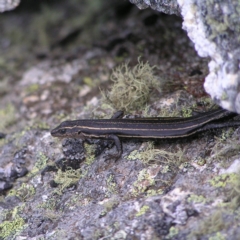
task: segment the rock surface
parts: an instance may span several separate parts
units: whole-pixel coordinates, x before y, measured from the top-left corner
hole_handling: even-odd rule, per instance
[[[18,6],[20,2],[20,0],[1,0],[0,3],[0,12],[3,12],[12,10]]]
[[[138,74],[132,72],[139,60],[149,64],[158,83],[162,83],[159,88],[149,89],[151,93],[143,104],[125,113],[127,117],[140,116],[171,116],[186,117],[192,115],[192,110],[204,111],[211,107],[212,103],[206,96],[203,87],[203,82],[208,73],[206,59],[199,57],[185,31],[181,30],[182,22],[180,17],[158,13],[150,8],[142,11],[127,1],[81,0],[76,5],[76,0],[49,0],[33,1],[23,1],[16,10],[0,15],[1,38],[0,43],[0,168],[4,181],[11,182],[12,187],[9,191],[5,185],[0,185],[0,240],[27,239],[31,240],[86,239],[92,240],[103,239],[236,239],[240,234],[239,224],[240,218],[239,175],[240,163],[239,128],[211,131],[189,139],[153,142],[142,140],[123,139],[123,155],[117,161],[105,159],[116,151],[115,146],[111,147],[108,141],[96,140],[94,145],[84,144],[78,139],[58,140],[50,135],[49,131],[67,119],[110,118],[118,109],[109,103],[103,102],[102,91],[110,91],[113,84],[112,71],[128,61],[129,79]],[[14,179],[6,179],[6,170],[13,166],[14,162],[22,164],[28,169],[28,174],[21,176],[14,174]],[[142,81],[137,85],[127,86],[133,94],[136,87],[141,88]],[[130,102],[137,99],[135,94]]]
[[[227,2],[204,0],[134,0],[130,0],[130,2],[136,4],[140,9],[144,9],[150,7],[154,10],[168,14],[172,14],[181,15],[183,19],[183,29],[186,30],[189,37],[193,42],[196,50],[201,57],[210,57],[209,68],[209,73],[205,80],[204,86],[206,91],[217,104],[228,110],[240,113],[240,43],[239,34],[240,36],[240,2],[237,0],[232,0]],[[4,0],[0,6],[0,11],[5,11],[10,10],[17,6],[20,0],[11,1]]]
[[[240,2],[236,0],[227,1],[192,0],[171,0],[165,1],[131,0],[141,9],[145,8],[148,6],[156,10],[169,14],[179,14],[180,11],[183,21],[183,29],[186,30],[189,37],[193,42],[196,50],[201,57],[210,57],[209,68],[209,73],[205,80],[204,87],[207,92],[217,104],[221,105],[223,108],[240,113],[240,45],[240,9]]]

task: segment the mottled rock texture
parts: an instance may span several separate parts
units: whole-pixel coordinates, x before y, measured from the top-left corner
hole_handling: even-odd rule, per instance
[[[204,88],[210,94],[213,99],[224,108],[240,113],[240,94],[239,90],[240,84],[240,72],[239,68],[240,52],[240,5],[240,1],[210,1],[206,0],[202,1],[192,0],[187,1],[177,0],[181,8],[181,13],[184,19],[183,28],[187,31],[188,35],[195,45],[195,47],[199,55],[203,57],[209,57],[212,59],[209,63],[209,73],[205,80]]]
[[[204,88],[217,103],[226,109],[240,113],[240,94],[239,90],[240,86],[240,63],[240,34],[240,2],[236,0],[227,1],[211,0],[179,0],[175,1],[165,0],[157,0],[153,1],[149,0],[129,0],[142,9],[149,6],[154,9],[169,14],[178,14],[180,12],[183,18],[183,28],[186,30],[189,37],[193,42],[200,57],[209,57],[212,59],[209,63],[209,73],[205,80]]]
[[[1,0],[0,3],[0,12],[10,11],[11,10],[18,6],[20,2],[20,0]]]
[[[128,0],[132,3],[137,5],[140,9],[144,9],[150,6],[153,9],[158,11],[163,12],[167,14],[173,14],[180,15],[180,10],[178,5],[177,0]]]
[[[169,14],[181,15],[183,18],[183,28],[186,30],[189,37],[193,42],[200,57],[210,57],[211,59],[209,63],[209,73],[205,80],[204,86],[207,93],[209,93],[216,103],[226,109],[240,113],[240,62],[240,34],[240,2],[237,0],[222,1],[216,0],[128,0],[132,3],[136,4],[140,9],[144,9],[150,7],[155,10]],[[4,0],[0,2],[0,12],[11,10],[19,4],[20,0]]]

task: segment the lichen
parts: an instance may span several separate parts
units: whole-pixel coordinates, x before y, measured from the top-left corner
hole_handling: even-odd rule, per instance
[[[191,202],[196,203],[201,203],[205,204],[206,202],[206,198],[204,196],[200,195],[191,194],[188,198],[187,201],[191,203]]]
[[[179,151],[175,153],[173,153],[169,151],[159,149],[155,149],[154,147],[154,143],[152,142],[148,142],[148,143],[145,150],[140,153],[142,154],[137,155],[141,161],[145,164],[149,164],[151,162],[155,162],[159,163],[159,162],[167,164],[172,164],[172,163],[180,165],[182,162],[183,158],[183,154],[182,150],[179,149]],[[160,155],[163,160],[159,160],[159,157]]]
[[[49,159],[48,158],[43,152],[38,152],[37,155],[37,159],[38,159],[34,165],[34,166],[30,173],[29,172],[29,176],[32,175],[34,175],[44,168],[46,166]]]
[[[148,100],[152,89],[159,89],[159,81],[157,81],[157,77],[153,75],[153,70],[155,66],[151,67],[148,63],[141,62],[139,57],[138,62],[139,62],[136,66],[131,69],[126,63],[116,68],[111,75],[111,79],[114,83],[111,88],[111,89],[108,93],[103,95],[103,99],[112,105],[119,110],[123,110],[129,112],[136,109],[143,109]]]
[[[8,103],[10,104],[7,104],[5,108],[0,109],[0,119],[1,117],[0,125],[0,129],[4,129],[9,126],[13,124],[16,120],[15,112],[15,108],[12,104]]]
[[[141,207],[141,208],[136,215],[136,217],[138,217],[143,215],[151,208],[148,206],[145,206]]]
[[[146,191],[148,187],[153,186],[155,183],[155,181],[153,177],[149,175],[148,169],[144,169],[140,171],[138,175],[138,179],[133,183],[133,188],[132,193],[135,197],[136,196],[140,193],[142,193]]]
[[[103,204],[104,208],[104,212],[107,213],[109,212],[119,204],[119,201],[117,199],[113,198],[114,199],[109,199],[108,201]]]
[[[4,221],[4,222],[0,224],[0,238],[6,239],[7,238],[10,236],[14,235],[14,234],[22,229],[25,223],[24,219],[19,217],[12,221]]]
[[[11,210],[7,210],[2,212],[1,214],[2,220],[1,218],[2,222],[0,225],[0,239],[10,239],[9,237],[11,236],[11,239],[16,239],[13,237],[24,228],[25,222],[23,218],[19,216],[19,212],[21,212],[25,206],[25,204],[21,204],[23,205],[15,207]]]
[[[57,189],[54,192],[60,195],[61,195],[64,190],[69,187],[72,186],[78,182],[83,175],[81,169],[77,169],[75,170],[71,168],[70,168],[65,171],[62,171],[60,168],[56,174],[54,180],[58,185]]]
[[[195,238],[193,236],[199,237],[201,236],[205,236],[209,234],[216,233],[222,230],[227,227],[228,227],[229,223],[225,222],[223,218],[223,213],[221,209],[219,210],[217,210],[211,214],[211,215],[200,222],[196,230],[195,230],[188,236],[189,238],[187,239],[191,239]]]
[[[107,183],[106,181],[108,191],[108,195],[115,194],[117,194],[117,185],[114,178],[114,175],[110,174],[107,179]]]
[[[219,232],[217,233],[213,236],[210,237],[209,240],[225,240],[226,238]]]
[[[171,239],[177,236],[175,235],[178,235],[179,231],[176,227],[172,226],[169,230],[169,234],[167,235],[167,239]]]
[[[16,196],[22,200],[23,201],[25,201],[32,196],[35,195],[35,189],[31,184],[23,183],[19,188],[15,190],[15,189],[10,190],[9,194],[7,195],[10,196]]]
[[[211,158],[207,160],[209,161],[215,159],[219,161],[222,165],[226,164],[231,157],[236,156],[237,156],[240,150],[239,139],[238,134],[233,132],[234,131],[230,128],[231,129],[225,130],[223,131],[220,137],[215,137],[216,143],[212,149],[211,154]]]
[[[27,86],[26,88],[26,92],[30,94],[33,93],[37,92],[39,89],[40,85],[36,83],[34,83],[32,84]]]
[[[91,165],[94,162],[95,158],[95,152],[96,148],[95,145],[91,145],[91,144],[84,143],[85,150],[86,154],[85,155],[86,157],[85,162],[87,165]]]
[[[225,187],[227,184],[237,182],[235,181],[239,178],[238,177],[236,173],[226,174],[228,173],[224,174],[223,174],[216,176],[210,180],[209,181],[212,186],[217,187]]]

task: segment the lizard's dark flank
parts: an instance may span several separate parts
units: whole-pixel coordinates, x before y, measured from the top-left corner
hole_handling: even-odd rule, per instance
[[[68,121],[63,122],[57,127],[50,132],[53,137],[66,138],[79,138],[83,139],[90,138],[101,138],[114,140],[118,151],[117,157],[121,156],[122,152],[121,142],[120,142],[119,138],[132,138],[155,139],[166,139],[186,137],[209,129],[236,126],[240,126],[240,121],[236,120],[224,121],[224,119],[231,118],[237,115],[237,114],[221,109],[216,109],[211,111],[205,112],[192,117],[184,118],[147,118],[121,119],[117,114],[117,118],[107,119],[88,119]]]

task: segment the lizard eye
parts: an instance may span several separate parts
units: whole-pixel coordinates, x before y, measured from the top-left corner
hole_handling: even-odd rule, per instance
[[[81,133],[81,131],[78,131],[78,135],[82,134]]]
[[[60,134],[65,134],[66,133],[66,129],[61,129],[60,132]]]

